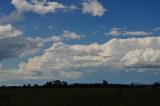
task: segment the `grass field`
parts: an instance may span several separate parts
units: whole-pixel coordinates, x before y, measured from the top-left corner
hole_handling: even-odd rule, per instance
[[[0,92],[0,106],[160,106],[160,89],[148,88],[8,88],[2,89],[1,87]]]

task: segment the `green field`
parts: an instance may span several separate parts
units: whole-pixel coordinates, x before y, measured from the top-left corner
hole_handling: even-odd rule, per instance
[[[0,92],[0,106],[160,106],[160,89],[158,88],[108,88],[8,88],[2,89],[1,87]]]

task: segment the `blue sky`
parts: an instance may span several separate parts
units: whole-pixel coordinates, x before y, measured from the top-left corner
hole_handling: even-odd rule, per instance
[[[12,84],[33,83],[37,82],[42,83],[49,80],[58,79],[64,80],[70,82],[100,82],[104,79],[114,83],[129,83],[133,82],[150,83],[160,80],[160,62],[160,36],[159,38],[160,30],[160,13],[159,0],[107,0],[73,0],[69,1],[63,0],[1,0],[0,3],[0,71],[0,84]]]

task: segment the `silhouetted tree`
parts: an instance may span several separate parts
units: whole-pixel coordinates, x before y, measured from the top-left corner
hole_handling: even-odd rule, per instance
[[[31,86],[31,84],[29,84],[26,86],[30,88]]]
[[[26,88],[27,86],[25,84],[21,87]]]
[[[133,87],[134,87],[134,82],[132,82],[130,86]]]
[[[2,85],[1,88],[6,88],[6,86],[4,85]]]
[[[52,81],[48,82],[42,86],[46,87],[63,87],[68,85],[67,82],[62,82],[59,80],[54,80]]]
[[[160,87],[160,83],[159,82],[155,82],[155,84],[154,82],[152,86],[155,88],[156,88]]]
[[[62,82],[60,83],[64,86],[67,86],[68,85],[67,82]]]
[[[36,88],[41,86],[37,85],[39,84],[34,84],[33,87],[37,87]]]
[[[108,81],[104,80],[103,81],[103,86],[108,86]]]
[[[55,80],[55,84],[57,85],[61,85],[61,81],[59,80]]]
[[[51,82],[48,82],[42,86],[46,87],[52,87],[52,82],[50,81]]]
[[[52,84],[55,85],[56,81],[55,83],[55,79],[54,81],[53,79]]]

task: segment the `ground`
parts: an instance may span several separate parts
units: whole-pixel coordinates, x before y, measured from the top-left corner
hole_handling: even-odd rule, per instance
[[[160,89],[158,88],[1,88],[0,91],[0,106],[160,106]]]

